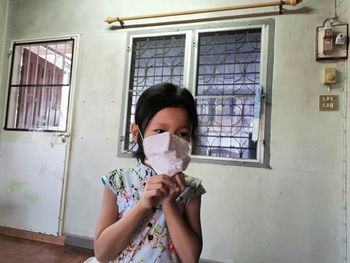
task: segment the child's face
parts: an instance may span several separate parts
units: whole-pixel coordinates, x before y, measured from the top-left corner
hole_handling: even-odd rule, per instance
[[[187,112],[182,108],[169,107],[161,110],[153,116],[145,130],[144,135],[145,138],[149,136],[164,132],[168,132],[177,135],[185,140],[190,141],[191,137],[191,124],[190,119]]]

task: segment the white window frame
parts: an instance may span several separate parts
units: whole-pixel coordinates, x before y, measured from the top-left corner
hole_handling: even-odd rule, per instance
[[[123,157],[130,157],[130,153],[124,149],[125,143],[124,139],[126,130],[131,128],[127,127],[128,113],[128,102],[131,64],[132,54],[131,50],[134,38],[151,37],[184,34],[186,35],[183,78],[183,86],[189,89],[195,98],[196,81],[198,48],[198,39],[200,33],[252,29],[261,28],[261,47],[260,70],[260,85],[263,90],[263,95],[261,103],[261,107],[259,131],[259,137],[257,143],[256,159],[240,159],[219,157],[192,155],[192,161],[197,162],[214,163],[219,164],[260,167],[269,168],[269,155],[271,108],[272,78],[274,31],[274,19],[266,19],[268,20],[245,22],[247,23],[227,22],[209,23],[192,26],[185,26],[181,28],[168,27],[165,29],[147,29],[139,31],[132,31],[128,32],[128,46],[126,54],[126,63],[124,79],[124,83],[122,113],[121,119],[122,123],[119,133],[120,142],[118,146],[118,156]]]

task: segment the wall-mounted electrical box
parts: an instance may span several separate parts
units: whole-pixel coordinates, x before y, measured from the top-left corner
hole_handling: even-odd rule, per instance
[[[329,59],[339,59],[348,57],[348,24],[335,24],[327,23],[323,26],[317,27],[316,34],[316,60]]]
[[[336,84],[336,68],[334,67],[329,67],[331,68],[326,68],[324,69],[323,80],[323,84],[326,85],[331,85]]]

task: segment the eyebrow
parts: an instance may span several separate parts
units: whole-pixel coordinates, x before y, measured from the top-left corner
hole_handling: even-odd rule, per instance
[[[192,125],[189,123],[185,123],[178,126],[180,127],[177,128],[181,129],[185,129],[183,128],[190,129],[191,129]],[[168,123],[166,123],[159,121],[160,122],[155,122],[154,125],[156,125],[157,127],[157,125],[166,127],[167,128],[169,126]]]

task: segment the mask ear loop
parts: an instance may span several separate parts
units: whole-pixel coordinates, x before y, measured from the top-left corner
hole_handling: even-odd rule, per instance
[[[143,142],[144,138],[139,127],[139,125],[135,125],[137,126],[137,129],[142,140]]]
[[[137,128],[140,136],[143,142],[144,138],[144,136],[143,138],[142,133],[138,125],[137,124]],[[158,174],[157,173],[151,166],[150,168],[149,166],[150,170],[151,168],[154,173],[154,174]]]

